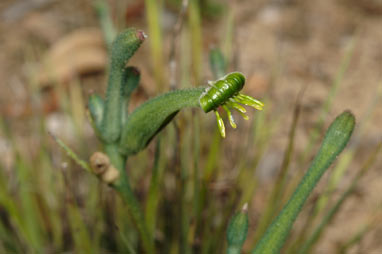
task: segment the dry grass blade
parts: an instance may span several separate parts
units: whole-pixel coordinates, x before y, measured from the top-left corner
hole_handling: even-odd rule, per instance
[[[289,131],[287,147],[286,147],[282,163],[278,174],[274,183],[272,191],[265,210],[257,228],[256,233],[253,240],[253,244],[255,244],[263,234],[265,232],[266,228],[274,217],[275,215],[280,209],[282,199],[282,195],[284,190],[290,163],[293,154],[295,138],[298,120],[300,115],[301,109],[301,101],[306,88],[306,85],[299,93],[296,100],[291,124]]]

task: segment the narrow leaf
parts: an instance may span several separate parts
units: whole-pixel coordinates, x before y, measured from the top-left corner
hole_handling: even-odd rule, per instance
[[[118,35],[112,45],[111,56],[110,71],[106,95],[104,115],[102,121],[102,129],[101,133],[104,141],[111,143],[117,140],[120,136],[121,124],[121,110],[123,85],[125,72],[125,67],[128,61],[139,47],[146,37],[144,33],[133,28],[131,28]]]
[[[236,213],[231,219],[228,226],[227,233],[227,241],[228,243],[227,254],[239,254],[246,239],[248,230],[248,204],[246,203],[243,207],[241,211]]]
[[[66,152],[68,156],[72,159],[80,166],[84,169],[89,172],[92,172],[91,168],[88,162],[85,161],[79,158],[77,154],[70,148],[60,139],[51,133],[49,133],[61,148]]]
[[[321,222],[314,231],[310,237],[306,240],[298,253],[300,254],[309,253],[315,245],[320,238],[324,231],[337,213],[343,205],[346,200],[349,198],[356,188],[357,185],[360,180],[372,166],[376,160],[379,153],[382,147],[382,143],[380,143],[369,157],[361,169],[346,190],[332,207],[323,218]]]
[[[199,97],[205,89],[205,87],[200,87],[198,88],[173,91],[157,97],[146,102],[139,107],[128,117],[127,122],[123,128],[120,144],[120,152],[126,155],[135,154],[145,148],[155,135],[167,125],[175,116],[179,110],[188,107],[199,107]]]
[[[97,134],[100,131],[102,120],[104,108],[104,102],[102,98],[99,95],[95,94],[94,94],[89,97],[89,101],[88,103],[89,107],[90,115],[95,126]]]
[[[140,79],[140,73],[138,69],[130,66],[124,69],[122,80],[122,96],[121,111],[122,127],[126,122],[126,121],[128,114],[128,106],[130,101],[130,97],[133,91],[138,87]]]
[[[355,123],[355,119],[352,113],[345,111],[334,120],[327,131],[322,144],[310,167],[298,186],[290,199],[278,216],[268,228],[265,234],[256,247],[252,252],[254,254],[274,254],[279,253],[282,246],[291,229],[296,218],[309,195],[321,177],[332,163],[334,160],[341,152],[350,139]]]

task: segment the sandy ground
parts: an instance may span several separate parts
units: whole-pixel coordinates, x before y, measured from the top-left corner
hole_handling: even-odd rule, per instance
[[[237,69],[247,74],[250,85],[245,87],[248,91],[260,94],[270,88],[275,109],[291,113],[298,92],[308,84],[303,100],[297,150],[302,149],[306,143],[307,131],[315,122],[319,114],[320,106],[326,98],[339,70],[344,57],[353,48],[348,68],[344,75],[328,117],[330,120],[346,109],[350,109],[360,121],[368,111],[382,85],[382,2],[377,0],[349,1],[341,0],[304,1],[294,0],[256,1],[243,0],[235,2],[236,41],[232,49],[236,57]],[[34,101],[45,97],[32,95],[39,92],[41,84],[32,82],[40,72],[39,66],[46,52],[66,35],[80,28],[97,27],[98,22],[89,0],[41,0],[19,1],[1,0],[0,7],[0,105],[2,115],[18,124],[33,116],[33,109],[52,102]],[[349,235],[344,232],[353,232],[370,218],[370,211],[374,211],[381,205],[382,181],[380,159],[377,169],[373,171],[364,179],[363,184],[359,189],[360,196],[353,198],[346,206],[329,229],[316,253],[331,253],[337,243],[343,241]],[[359,165],[373,146],[382,139],[382,108],[379,101],[365,129],[360,144]],[[380,224],[362,243],[362,252],[358,248],[353,253],[382,253],[382,227]],[[134,15],[128,19],[128,23],[146,30],[143,10],[133,1],[118,5],[112,0],[115,16],[123,17],[127,6],[138,6]],[[223,35],[218,28],[225,22],[207,21],[203,23],[203,44],[205,51]],[[152,80],[147,63],[149,47],[146,43],[139,54],[142,60],[135,60],[139,67],[144,68],[143,83],[149,84]],[[85,93],[89,93],[90,89],[103,90],[104,78],[102,72],[84,79]],[[173,22],[175,14],[168,11],[165,24]],[[282,145],[285,141],[288,128],[278,136]],[[56,108],[47,106],[46,113],[53,112]],[[290,114],[285,113],[285,122],[290,121]],[[155,93],[146,86],[147,94]],[[207,64],[207,56],[203,61]]]

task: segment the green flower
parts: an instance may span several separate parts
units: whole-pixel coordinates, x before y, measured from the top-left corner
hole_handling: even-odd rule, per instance
[[[218,126],[220,133],[223,138],[225,137],[225,128],[224,123],[217,109],[221,107],[226,111],[230,124],[234,128],[238,127],[237,126],[230,110],[233,109],[237,110],[242,116],[245,120],[249,119],[246,114],[246,109],[239,104],[250,106],[258,110],[262,110],[264,105],[261,101],[257,100],[250,96],[238,92],[243,88],[245,82],[245,78],[243,74],[239,72],[233,72],[228,74],[222,78],[218,80],[213,82],[209,82],[209,85],[199,98],[199,102],[201,107],[206,113],[212,110],[215,112]]]

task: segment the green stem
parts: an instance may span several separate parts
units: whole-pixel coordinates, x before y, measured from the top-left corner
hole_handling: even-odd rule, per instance
[[[105,147],[105,151],[114,167],[115,167],[119,170],[120,174],[119,180],[112,185],[121,195],[123,199],[126,203],[128,207],[130,213],[137,227],[142,241],[143,247],[146,253],[150,254],[154,253],[154,245],[152,237],[149,233],[144,218],[139,202],[133,192],[129,183],[127,174],[125,168],[125,163],[128,157],[121,155],[118,151],[118,146],[115,144],[106,144]]]

